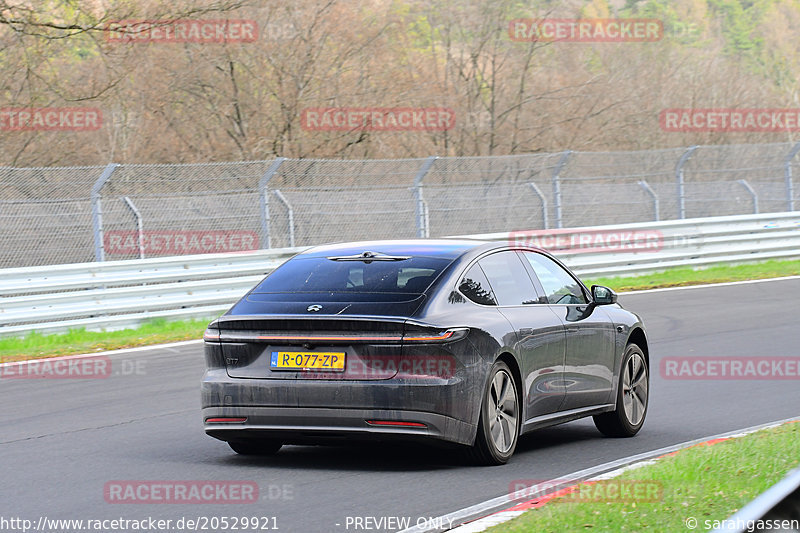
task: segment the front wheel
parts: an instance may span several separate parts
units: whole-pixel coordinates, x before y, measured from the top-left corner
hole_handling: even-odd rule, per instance
[[[637,344],[629,344],[626,348],[617,392],[616,407],[614,411],[597,415],[593,417],[595,425],[604,435],[612,437],[632,437],[642,428],[647,411],[649,400],[649,371],[646,360],[642,351]]]
[[[496,361],[490,372],[490,379],[483,394],[478,428],[475,442],[471,450],[472,457],[478,464],[491,465],[505,464],[513,454],[517,443],[519,431],[520,407],[515,380],[509,367],[503,361]]]

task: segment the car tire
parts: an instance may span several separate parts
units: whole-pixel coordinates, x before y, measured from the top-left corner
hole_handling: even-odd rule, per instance
[[[649,368],[643,352],[639,346],[632,343],[626,348],[620,373],[617,391],[616,406],[614,411],[601,414],[593,417],[595,425],[600,432],[609,437],[633,437],[641,428],[645,419],[649,403]]]
[[[498,465],[505,464],[514,453],[518,441],[521,413],[520,404],[517,385],[513,374],[507,364],[501,361],[496,361],[492,367],[487,384],[482,397],[479,420],[475,442],[469,452],[474,463],[484,465]]]
[[[276,454],[282,446],[281,442],[269,440],[270,441],[229,441],[228,444],[233,451],[240,455],[257,456],[267,456]]]

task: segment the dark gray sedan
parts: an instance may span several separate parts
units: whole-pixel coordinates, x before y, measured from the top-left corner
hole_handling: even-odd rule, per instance
[[[592,415],[599,431],[612,437],[634,436],[642,427],[648,407],[649,363],[647,340],[639,316],[621,308],[612,289],[596,285],[589,289],[561,263],[543,250],[468,240],[410,240],[361,242],[314,247],[282,264],[216,321],[211,322],[204,336],[207,370],[201,387],[205,433],[226,442],[239,454],[273,454],[284,444],[333,443],[363,438],[434,440],[464,445],[479,464],[503,464],[513,455],[520,433]]]

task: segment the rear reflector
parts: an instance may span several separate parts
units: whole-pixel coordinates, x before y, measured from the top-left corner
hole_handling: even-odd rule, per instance
[[[243,423],[248,419],[245,417],[215,417],[213,418],[208,418],[204,421],[207,423]]]
[[[368,420],[366,421],[369,425],[382,426],[409,427],[427,428],[425,424],[416,422],[395,421],[387,420]]]

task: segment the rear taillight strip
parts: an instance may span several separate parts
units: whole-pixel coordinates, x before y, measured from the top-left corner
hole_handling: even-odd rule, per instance
[[[241,336],[231,337],[237,339],[279,341],[370,341],[393,342],[398,342],[402,340],[403,336],[330,336],[308,335],[296,336],[274,335],[259,335],[257,336]]]
[[[282,342],[383,342],[391,343],[408,342],[443,342],[455,339],[456,333],[465,333],[467,329],[450,329],[436,335],[415,335],[411,336],[395,335],[236,335],[224,334],[220,336],[213,337],[212,340],[226,342],[246,342],[259,341]]]

